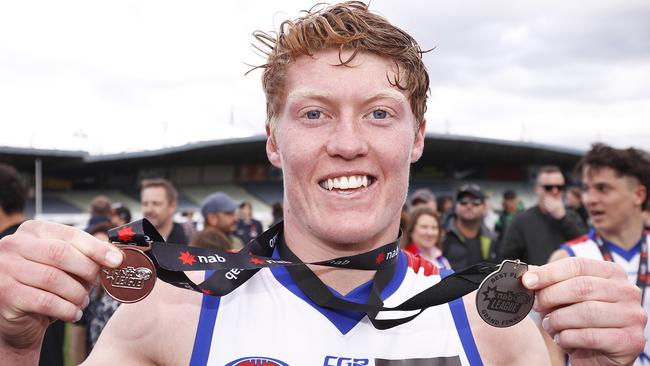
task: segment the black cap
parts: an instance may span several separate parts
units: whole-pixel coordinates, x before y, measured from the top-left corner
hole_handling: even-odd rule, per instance
[[[479,185],[471,183],[469,184],[465,184],[461,186],[460,187],[457,191],[456,198],[459,199],[464,196],[466,195],[470,195],[476,198],[483,200],[485,199],[485,196],[481,189]]]

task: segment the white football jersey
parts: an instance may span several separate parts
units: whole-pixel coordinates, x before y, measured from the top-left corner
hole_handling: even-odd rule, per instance
[[[628,250],[622,248],[613,243],[603,240],[610,252],[615,263],[621,265],[628,275],[630,282],[636,285],[639,267],[640,253],[640,243]],[[561,246],[571,256],[604,260],[595,238],[597,233],[593,230],[588,234],[566,243]],[[647,341],[644,351],[637,359],[634,365],[650,365],[650,345]],[[650,295],[648,287],[645,288],[644,301],[643,307],[647,314],[650,310]],[[650,334],[650,323],[645,327],[645,338],[649,340]],[[646,234],[644,237],[650,248],[650,236]]]
[[[232,293],[220,298],[204,295],[201,313],[191,361],[191,365],[265,366],[288,365],[363,366],[433,366],[482,365],[468,322],[462,298],[450,303],[426,309],[420,316],[409,322],[387,330],[376,330],[365,314],[348,311],[333,310],[317,306],[299,289],[285,268],[279,267],[272,269],[262,269]],[[401,251],[395,274],[381,294],[386,307],[396,306],[440,280],[451,271],[442,274],[428,264],[426,269],[418,259]],[[356,302],[366,302],[372,287],[371,283],[365,283],[342,298]],[[378,318],[403,317],[413,312],[381,312]]]

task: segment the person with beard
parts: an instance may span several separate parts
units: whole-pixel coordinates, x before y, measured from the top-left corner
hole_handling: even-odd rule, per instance
[[[486,212],[486,206],[485,197],[480,187],[475,184],[467,184],[460,187],[457,192],[456,199],[455,214],[450,219],[446,228],[446,233],[443,243],[443,255],[447,258],[453,270],[457,271],[482,261],[497,262],[497,247],[496,234],[490,230],[482,223]]]
[[[189,244],[182,225],[173,221],[173,219],[177,206],[178,192],[171,182],[165,179],[158,178],[156,179],[147,179],[142,181],[141,196],[141,207],[144,217],[151,222],[156,229],[167,242],[178,244]]]

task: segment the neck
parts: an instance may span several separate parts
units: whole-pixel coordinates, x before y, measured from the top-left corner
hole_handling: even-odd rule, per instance
[[[0,212],[0,232],[2,232],[8,228],[12,226],[17,225],[25,221],[25,217],[24,217],[23,213],[18,213],[8,214],[8,215],[3,212]]]
[[[481,224],[481,220],[474,220],[470,221],[464,220],[457,218],[456,222],[456,226],[459,232],[466,238],[475,238],[479,233]]]
[[[395,220],[395,225],[362,242],[353,244],[345,243],[325,242],[311,232],[305,230],[295,218],[287,216],[284,221],[284,240],[289,249],[303,262],[321,261],[344,256],[350,256],[366,252],[396,240],[399,229],[399,220]],[[309,266],[315,275],[325,284],[339,293],[345,295],[360,285],[369,281],[374,277],[375,271],[334,268],[317,266]]]
[[[622,248],[627,250],[632,248],[637,244],[643,233],[643,222],[640,214],[625,221],[625,226],[615,231],[614,230],[608,231],[603,230],[599,233],[608,241],[616,244]]]
[[[170,235],[173,228],[173,220],[170,220],[166,222],[160,227],[158,228],[157,229],[161,235],[166,241]]]

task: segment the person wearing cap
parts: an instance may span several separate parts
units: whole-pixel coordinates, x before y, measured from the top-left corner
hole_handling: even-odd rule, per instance
[[[483,224],[486,208],[485,195],[477,184],[467,184],[460,187],[457,192],[456,199],[455,212],[448,222],[446,229],[446,234],[443,243],[443,254],[448,260],[452,268],[456,271],[482,261],[497,262],[497,243],[495,233]]]
[[[240,204],[234,200],[224,192],[216,192],[209,195],[202,203],[201,208],[201,212],[204,218],[204,230],[215,230],[223,234],[230,241],[230,250],[238,250],[243,248],[242,240],[233,235],[237,227],[237,221],[236,212]]]
[[[430,207],[435,211],[437,211],[437,202],[436,197],[431,190],[424,188],[414,191],[409,200],[411,210],[421,205],[426,205]]]
[[[502,206],[502,210],[497,221],[495,225],[495,231],[499,239],[502,240],[504,234],[507,227],[511,222],[513,217],[519,210],[519,201],[516,192],[512,190],[506,190],[503,194]]]
[[[503,259],[519,259],[529,264],[540,265],[546,264],[550,256],[561,244],[586,233],[586,228],[579,216],[574,210],[565,207],[563,201],[565,189],[565,179],[560,169],[555,166],[544,166],[539,170],[535,187],[535,192],[538,197],[538,204],[516,215],[506,229],[501,246]]]

